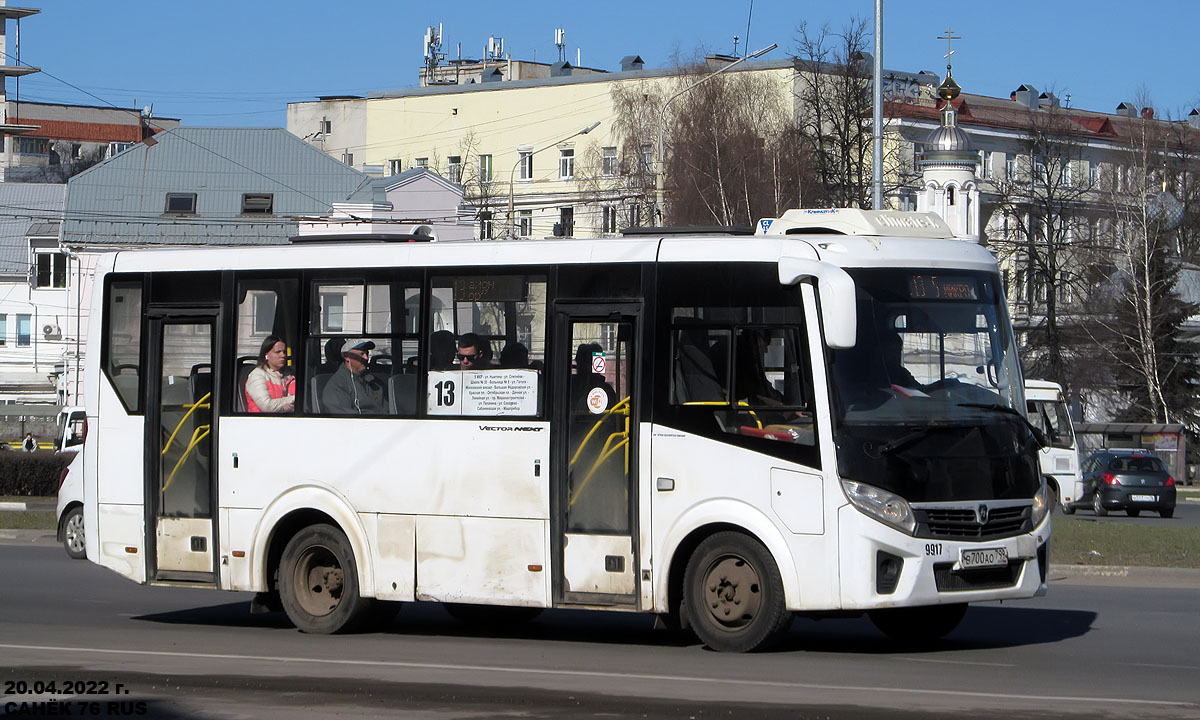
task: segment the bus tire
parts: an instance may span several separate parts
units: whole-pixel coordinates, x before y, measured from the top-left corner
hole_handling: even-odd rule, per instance
[[[1074,515],[1076,508],[1071,504],[1062,504],[1062,513],[1065,515]]]
[[[86,559],[84,520],[82,508],[77,506],[68,511],[65,515],[62,524],[62,535],[64,549],[72,559]]]
[[[868,615],[873,624],[888,637],[895,641],[913,644],[927,643],[940,639],[955,629],[961,622],[969,606],[965,603],[954,604],[881,609],[869,611]]]
[[[689,625],[703,643],[713,650],[725,652],[748,652],[767,649],[778,641],[790,626],[793,615],[786,610],[782,581],[778,568],[766,547],[758,541],[742,533],[727,531],[714,534],[701,542],[689,559],[684,578],[684,604]]]
[[[372,600],[361,597],[358,585],[357,567],[349,541],[341,530],[330,525],[321,524],[307,527],[298,532],[287,544],[281,558],[278,584],[281,602],[288,617],[300,631],[313,634],[330,634],[355,630],[368,616]]]

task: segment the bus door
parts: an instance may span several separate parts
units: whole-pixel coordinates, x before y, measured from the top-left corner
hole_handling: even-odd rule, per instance
[[[149,308],[148,377],[145,400],[147,436],[146,441],[147,523],[148,577],[154,580],[170,580],[215,583],[214,480],[212,463],[216,424],[214,381],[217,310],[209,309]]]
[[[638,568],[636,483],[637,460],[636,333],[639,309],[634,305],[570,306],[556,307],[554,424],[553,452],[555,459],[551,484],[556,564],[555,595],[558,602],[598,605],[636,605]]]

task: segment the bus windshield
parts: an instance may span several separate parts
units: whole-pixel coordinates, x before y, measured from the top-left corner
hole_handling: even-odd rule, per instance
[[[857,288],[857,345],[831,353],[840,467],[844,476],[881,486],[912,501],[1030,496],[1036,489],[1037,472],[1019,488],[989,484],[999,469],[989,461],[1008,456],[1014,463],[1026,463],[1013,450],[1015,437],[1026,443],[1031,435],[1021,413],[1023,396],[1019,365],[997,275],[989,273],[958,270],[939,273],[924,269],[851,269]],[[965,480],[970,473],[937,470],[938,463],[954,461],[961,470],[966,457],[976,457],[975,479]],[[1010,485],[1024,470],[1008,478]]]

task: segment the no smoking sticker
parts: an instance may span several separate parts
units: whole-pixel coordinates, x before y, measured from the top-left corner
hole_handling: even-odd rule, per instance
[[[586,399],[588,410],[593,414],[601,414],[608,408],[608,397],[603,388],[597,387],[591,389],[588,394]]]
[[[594,354],[591,361],[592,372],[595,374],[604,374],[606,369],[606,357],[602,354]]]

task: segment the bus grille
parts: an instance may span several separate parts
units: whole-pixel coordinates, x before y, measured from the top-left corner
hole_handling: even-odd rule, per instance
[[[1021,559],[1010,560],[1006,567],[987,568],[952,571],[953,563],[938,563],[934,565],[934,571],[936,587],[939,592],[951,592],[1004,588],[1016,586],[1025,561]]]
[[[1022,505],[990,507],[985,521],[980,524],[976,506],[962,507],[945,507],[913,508],[916,524],[916,537],[974,540],[981,540],[1014,536],[1032,531],[1031,506]]]

